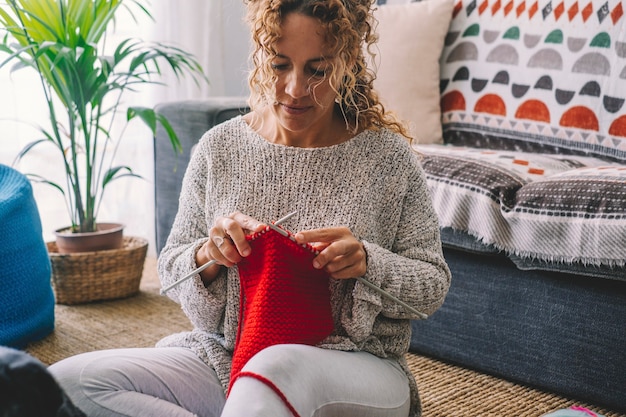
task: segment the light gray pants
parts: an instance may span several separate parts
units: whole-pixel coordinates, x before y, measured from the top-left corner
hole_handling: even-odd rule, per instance
[[[227,400],[214,370],[205,364],[192,351],[181,348],[141,348],[137,349],[120,349],[90,352],[68,358],[50,366],[49,369],[75,404],[90,417],[160,417],[222,416],[227,417],[258,416],[291,417],[292,413],[272,388],[255,378],[241,377],[234,382]],[[316,416],[407,417],[410,405],[410,396],[407,377],[396,362],[379,358],[367,353],[343,352],[302,345],[276,345],[261,351],[248,362],[243,370],[263,376],[278,388],[302,417]]]

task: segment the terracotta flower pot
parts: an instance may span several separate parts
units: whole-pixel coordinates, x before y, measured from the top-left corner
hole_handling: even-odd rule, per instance
[[[75,253],[90,252],[114,249],[120,249],[123,245],[123,233],[124,225],[116,223],[97,223],[97,230],[93,232],[77,233],[71,232],[69,227],[59,229],[55,231],[57,249],[59,253]]]

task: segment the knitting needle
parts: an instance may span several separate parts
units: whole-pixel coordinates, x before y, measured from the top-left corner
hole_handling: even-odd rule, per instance
[[[427,315],[417,310],[381,288],[361,277],[357,277],[357,280],[382,295],[397,303],[422,319],[428,318]],[[212,260],[192,272],[178,281],[172,284],[165,289],[161,290],[161,294],[164,294],[172,288],[176,286],[202,271],[216,262]],[[288,232],[276,226],[292,218],[297,212],[295,211],[278,220],[273,224],[268,224],[269,227],[285,237],[289,236]]]
[[[365,279],[365,278],[360,277],[355,278],[360,282],[384,296],[397,303],[414,314],[418,316],[422,319],[427,319],[428,317],[427,315],[417,310],[399,299],[386,291]]]
[[[382,295],[397,303],[422,319],[428,318],[428,316],[412,307],[391,294],[381,288],[361,277],[357,277],[357,280]],[[289,236],[289,233],[282,229],[274,225],[270,224],[268,226],[272,229],[286,237]],[[276,224],[280,224],[277,221]]]
[[[160,290],[160,294],[163,295],[167,293],[170,290],[203,271],[207,268],[215,264],[216,262],[215,260],[211,260],[194,270],[190,273],[182,278],[178,280],[166,287]],[[291,213],[278,220],[273,224],[269,224],[270,227],[285,236],[287,236],[287,232],[275,226],[280,224],[288,220],[295,215],[298,211],[295,211]]]
[[[280,228],[275,225],[277,224],[281,224],[277,222],[274,224],[268,224],[268,228],[269,227],[280,234],[286,237],[289,237],[289,233],[283,229]]]

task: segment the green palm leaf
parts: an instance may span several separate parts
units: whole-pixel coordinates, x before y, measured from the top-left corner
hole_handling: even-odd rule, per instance
[[[177,76],[191,75],[196,82],[207,80],[200,65],[192,55],[179,48],[158,43],[149,44],[137,39],[125,39],[116,46],[112,55],[103,53],[107,35],[114,26],[117,13],[122,10],[136,19],[135,12],[153,18],[146,7],[138,0],[7,0],[0,8],[0,30],[5,32],[0,45],[0,54],[7,54],[6,58],[0,60],[0,68],[12,63],[12,71],[27,69],[35,70],[40,77],[44,97],[50,113],[51,129],[44,133],[45,138],[28,144],[19,154],[17,160],[22,159],[35,147],[44,142],[53,142],[61,155],[67,184],[64,193],[73,228],[79,229],[95,227],[97,211],[106,187],[112,180],[123,177],[137,177],[129,167],[112,166],[112,162],[121,138],[113,139],[110,134],[110,127],[121,110],[122,96],[144,84],[156,84],[165,67]],[[138,117],[154,134],[159,123],[165,129],[175,150],[181,151],[180,142],[166,118],[147,108],[133,107],[126,110],[126,123]],[[57,188],[58,184],[47,182],[32,176]]]

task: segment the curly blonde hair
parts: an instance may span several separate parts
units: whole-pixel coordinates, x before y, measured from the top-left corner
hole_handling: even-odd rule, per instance
[[[330,84],[337,94],[336,109],[342,114],[348,129],[355,133],[363,128],[377,130],[384,127],[411,139],[405,127],[393,114],[386,111],[373,87],[375,73],[368,67],[365,57],[365,51],[371,55],[372,45],[379,39],[373,29],[375,21],[371,11],[376,0],[243,0],[247,5],[247,22],[250,28],[254,47],[250,57],[253,64],[249,77],[250,94],[250,106],[254,109],[265,105],[274,101],[276,75],[270,64],[277,54],[275,46],[281,35],[281,25],[288,13],[297,13],[317,19],[324,29],[325,41],[336,57],[328,75]]]

